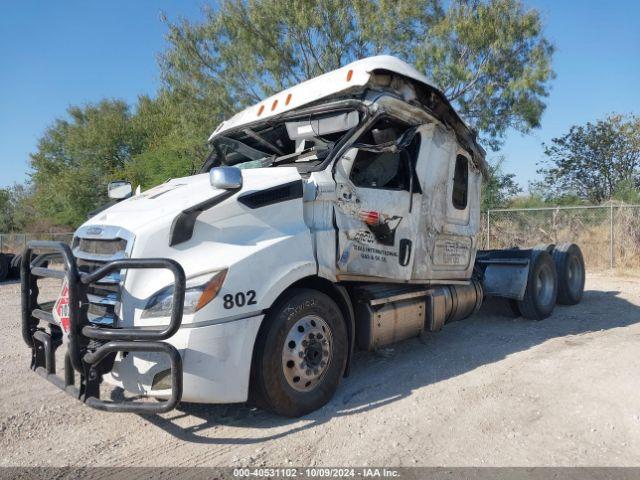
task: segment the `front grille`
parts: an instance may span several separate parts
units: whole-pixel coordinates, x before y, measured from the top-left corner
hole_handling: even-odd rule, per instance
[[[92,239],[78,238],[77,245],[78,249],[83,252],[88,254],[111,255],[125,251],[127,243],[125,239],[118,238],[114,239]]]
[[[88,305],[87,314],[89,322],[98,325],[116,326],[117,321],[117,313],[121,297],[120,292],[121,277],[118,272],[114,272],[95,283],[88,285],[86,293]],[[83,238],[75,238],[73,251],[79,271],[83,273],[91,273],[97,270],[112,260],[126,257],[127,240],[121,238],[105,239]]]

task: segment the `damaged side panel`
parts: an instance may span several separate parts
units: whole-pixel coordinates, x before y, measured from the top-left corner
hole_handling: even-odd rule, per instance
[[[337,275],[379,277],[394,281],[466,280],[471,277],[477,247],[476,236],[479,226],[479,200],[481,175],[470,160],[469,155],[460,149],[454,132],[438,124],[429,123],[417,127],[411,149],[407,146],[405,154],[393,156],[385,152],[367,153],[367,147],[351,149],[337,161],[335,170],[336,190],[335,216],[338,233]],[[386,130],[372,128],[372,137],[389,142]],[[403,177],[401,168],[406,168],[410,172]]]
[[[471,163],[457,158],[466,154],[459,149],[454,133],[436,124],[428,124],[420,127],[422,141],[416,171],[422,187],[421,205],[422,213],[417,231],[414,268],[412,278],[418,280],[459,279],[463,280],[471,277],[477,246],[476,236],[479,228],[479,209],[481,174]],[[456,163],[466,169],[461,179],[464,195],[455,190]]]
[[[397,148],[390,146],[402,141],[404,132],[408,131],[408,127],[389,118],[383,118],[375,123],[358,141],[355,145],[337,160],[335,171],[336,191],[335,216],[338,233],[337,270],[339,276],[356,276],[377,277],[392,281],[411,280],[414,257],[413,246],[420,216],[420,206],[417,181],[412,180],[413,168],[410,163],[415,161],[414,155],[407,152],[408,147]]]

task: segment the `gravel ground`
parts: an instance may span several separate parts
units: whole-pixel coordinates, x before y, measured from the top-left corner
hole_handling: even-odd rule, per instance
[[[512,318],[503,302],[490,302],[472,319],[446,326],[440,333],[398,344],[381,354],[357,354],[350,377],[344,380],[332,402],[317,412],[296,420],[285,419],[241,405],[215,406],[187,404],[168,414],[154,416],[102,413],[88,408],[28,370],[29,352],[22,342],[19,329],[19,284],[0,284],[0,324],[5,332],[0,352],[0,466],[188,466],[285,465],[492,466],[633,466],[640,466],[640,382],[638,378],[640,339],[640,277],[589,275],[584,301],[576,307],[558,307],[552,317],[539,323]]]

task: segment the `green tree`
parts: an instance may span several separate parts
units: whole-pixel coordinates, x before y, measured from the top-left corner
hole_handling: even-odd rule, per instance
[[[480,130],[490,146],[497,147],[506,130],[510,128],[525,132],[539,125],[549,81],[554,75],[551,68],[552,46],[545,38],[539,13],[532,9],[526,10],[518,0],[453,0],[444,7],[442,0],[354,0],[350,2],[335,0],[241,0],[222,2],[218,7],[205,10],[205,19],[201,24],[183,20],[169,25],[169,48],[161,58],[162,75],[166,85],[190,106],[189,111],[201,113],[209,131],[224,117],[275,92],[359,58],[377,54],[393,54],[414,64],[429,77],[446,93],[469,124]]]
[[[489,162],[488,171],[489,175],[483,179],[483,183],[481,201],[481,209],[485,211],[489,209],[504,207],[519,194],[522,190],[515,180],[515,174],[511,173],[504,173],[502,166],[504,161],[504,157],[499,157],[495,162]]]
[[[124,166],[121,176],[144,188],[156,185],[169,179],[196,173],[203,162],[207,152],[206,139],[210,133],[202,123],[195,122],[192,116],[182,110],[184,106],[169,92],[161,91],[156,98],[141,96],[138,101],[135,114],[132,118],[132,124],[138,138],[144,139],[145,146],[141,152],[134,155]]]
[[[630,204],[639,205],[640,203],[640,189],[637,183],[631,178],[621,180],[617,185],[613,193],[613,198],[622,202]]]
[[[593,203],[598,203],[610,199],[615,193],[640,187],[640,117],[634,116],[612,115],[604,119],[578,126],[572,126],[568,133],[551,141],[545,148],[547,159],[541,162],[538,172],[543,175],[542,184],[546,190],[546,197],[574,196]]]
[[[0,189],[0,233],[34,231],[47,231],[52,223],[46,222],[38,221],[37,213],[33,203],[33,193],[28,186],[16,183],[12,186],[4,189]]]
[[[144,139],[139,136],[132,124],[130,108],[125,102],[117,100],[104,100],[96,104],[91,104],[81,107],[69,107],[68,118],[55,120],[38,142],[37,151],[31,155],[31,180],[34,190],[34,203],[40,216],[51,219],[57,224],[73,227],[84,221],[88,212],[106,201],[106,186],[108,182],[118,176],[132,156],[143,151]]]
[[[0,189],[0,233],[10,232],[13,228],[13,212],[10,200],[11,200],[10,193],[8,189]]]

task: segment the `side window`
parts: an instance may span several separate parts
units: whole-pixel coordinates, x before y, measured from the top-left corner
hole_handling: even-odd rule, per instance
[[[415,173],[415,164],[420,143],[420,137],[418,133],[413,139],[409,147],[402,152],[392,152],[386,151],[376,152],[361,148],[356,155],[350,174],[350,179],[356,187],[410,191],[412,169]],[[373,127],[359,139],[357,143],[372,146],[391,144],[399,139],[409,126],[389,119],[381,119]],[[420,188],[414,173],[413,192],[419,192]],[[413,169],[409,164],[409,160],[413,164]]]
[[[453,180],[452,198],[453,206],[457,209],[462,210],[466,209],[468,200],[468,159],[462,155],[458,155],[456,158],[455,168]]]
[[[366,188],[373,188],[403,190],[409,190],[409,182],[410,178],[407,163],[400,152],[383,152],[379,153],[360,150],[357,155],[352,168],[350,177],[355,186]]]

